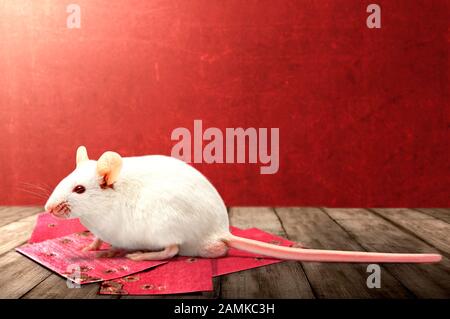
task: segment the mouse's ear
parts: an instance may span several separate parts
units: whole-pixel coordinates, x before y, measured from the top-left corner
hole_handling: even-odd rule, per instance
[[[77,166],[81,163],[85,161],[89,160],[86,148],[85,146],[79,146],[76,153],[76,164]]]
[[[97,162],[97,166],[96,171],[99,176],[103,177],[104,185],[107,186],[111,186],[117,179],[119,174],[122,167],[122,159],[119,154],[115,152],[107,151],[101,155]]]

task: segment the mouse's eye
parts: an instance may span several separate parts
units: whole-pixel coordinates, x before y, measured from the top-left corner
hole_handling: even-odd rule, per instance
[[[80,194],[84,193],[86,189],[85,188],[85,187],[81,185],[78,185],[74,187],[73,192]]]

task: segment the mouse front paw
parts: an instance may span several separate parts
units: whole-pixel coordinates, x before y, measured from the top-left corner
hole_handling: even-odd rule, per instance
[[[87,246],[82,249],[83,252],[93,251],[98,250],[101,246],[103,242],[101,239],[96,238],[94,241]]]

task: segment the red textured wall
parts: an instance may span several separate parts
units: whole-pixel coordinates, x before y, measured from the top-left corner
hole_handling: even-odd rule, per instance
[[[108,1],[91,0],[55,1],[10,0],[0,3],[0,204],[32,204],[45,202],[25,191],[24,183],[53,186],[74,167],[74,152],[78,145],[85,144],[93,157],[98,157],[104,150],[113,149],[125,156],[160,153],[169,154],[175,142],[170,140],[171,131],[177,127],[193,128],[193,119],[203,119],[203,127],[280,127],[280,169],[276,175],[260,175],[258,164],[195,164],[218,187],[228,205],[412,206],[450,206],[450,144],[449,74],[448,55],[449,31],[448,1],[373,0],[273,1],[236,0]],[[382,6],[382,29],[366,28],[366,6],[374,1]],[[67,29],[66,24],[66,5],[73,1],[81,6],[81,29]]]

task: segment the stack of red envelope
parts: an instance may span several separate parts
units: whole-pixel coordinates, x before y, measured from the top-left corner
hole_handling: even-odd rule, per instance
[[[171,294],[184,293],[213,290],[212,277],[223,275],[281,262],[282,260],[268,258],[233,249],[230,249],[226,256],[214,259],[186,257],[176,257],[169,260],[157,261],[133,261],[122,256],[110,258],[97,258],[98,251],[83,252],[82,249],[93,241],[93,235],[76,219],[64,220],[55,218],[47,213],[41,213],[38,217],[37,223],[28,244],[22,246],[16,249],[21,253],[62,276],[80,284],[102,282],[99,294],[123,294],[138,295]],[[293,242],[287,240],[254,228],[244,230],[232,227],[231,232],[237,236],[249,238],[284,246],[292,246]],[[103,244],[100,250],[107,250],[109,245]]]

